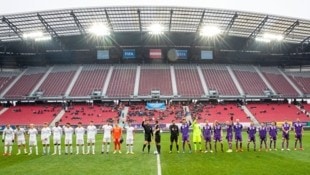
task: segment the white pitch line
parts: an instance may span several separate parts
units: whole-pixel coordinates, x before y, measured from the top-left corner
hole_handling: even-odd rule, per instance
[[[155,155],[157,156],[157,175],[162,175],[161,166],[160,159],[160,155],[159,154]]]

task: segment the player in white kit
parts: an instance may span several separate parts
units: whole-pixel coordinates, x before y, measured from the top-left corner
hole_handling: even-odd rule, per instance
[[[34,124],[30,124],[30,127],[28,131],[29,137],[29,154],[27,155],[31,155],[32,154],[32,150],[34,146],[35,147],[36,155],[38,155],[37,137],[38,132],[36,128],[34,128]]]
[[[3,155],[6,156],[10,156],[12,152],[12,147],[14,140],[14,131],[8,123],[3,131],[2,140],[3,143],[4,141],[4,151]]]
[[[43,150],[43,155],[47,155],[46,154],[48,155],[50,152],[50,143],[51,129],[49,128],[47,123],[44,123],[44,125],[42,129],[41,130],[41,138]]]
[[[27,151],[26,147],[25,134],[26,132],[24,128],[20,128],[19,124],[18,126],[17,124],[16,127],[15,131],[14,131],[16,140],[18,147],[18,153],[15,155],[20,155],[21,153],[21,148],[23,148],[24,152],[24,154],[28,154]]]
[[[126,131],[126,141],[127,153],[125,154],[134,154],[133,149],[134,133],[134,127],[130,125],[132,124],[128,122],[127,126],[125,127]]]
[[[106,147],[106,153],[108,154],[110,149],[111,137],[112,130],[113,128],[111,124],[107,123],[107,124],[102,126],[103,132],[103,137],[102,152],[100,153],[104,154],[105,150],[105,145]]]
[[[72,143],[72,138],[74,131],[75,130],[71,127],[70,123],[66,123],[66,126],[64,127],[65,141],[65,153],[67,156],[68,152],[68,146],[70,149],[70,154],[73,154]]]
[[[54,127],[52,129],[53,136],[54,148],[54,153],[51,155],[56,155],[57,153],[57,148],[58,150],[58,154],[61,155],[61,140],[62,132],[62,128],[60,127],[58,122],[56,122]]]
[[[85,154],[89,154],[90,152],[90,147],[92,144],[92,154],[95,154],[95,137],[97,133],[97,129],[95,125],[94,126],[93,121],[91,121],[89,126],[87,126],[87,144],[88,142],[87,153]]]
[[[75,128],[76,142],[76,154],[79,154],[79,148],[82,147],[82,153],[85,154],[84,145],[84,138],[85,130],[83,126],[82,128],[82,123],[80,122],[79,121],[78,126],[79,127]]]

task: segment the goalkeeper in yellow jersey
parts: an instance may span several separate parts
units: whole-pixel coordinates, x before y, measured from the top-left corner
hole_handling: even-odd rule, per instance
[[[202,134],[200,126],[199,122],[198,124],[196,119],[195,117],[191,127],[193,128],[193,137],[194,149],[196,153],[197,151],[197,144],[199,144],[199,148],[200,152],[202,151],[202,147],[201,142]]]

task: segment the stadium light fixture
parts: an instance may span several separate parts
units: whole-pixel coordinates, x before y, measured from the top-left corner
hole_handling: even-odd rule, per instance
[[[283,36],[278,34],[265,33],[263,36],[263,38],[269,39],[275,41],[282,41],[283,40]]]
[[[25,33],[23,34],[23,38],[28,39],[33,39],[43,37],[43,32],[39,31],[35,31],[33,32]]]
[[[44,37],[39,37],[34,39],[36,42],[47,41],[51,40],[53,38],[50,36],[42,36]]]
[[[153,24],[148,27],[149,34],[156,35],[160,35],[164,33],[163,30],[164,32],[164,27],[160,24]]]
[[[106,25],[102,23],[95,23],[89,28],[89,32],[97,36],[108,36],[110,35],[110,31],[107,25]]]
[[[255,38],[255,40],[261,42],[270,43],[271,41],[272,40],[262,37],[259,37]]]
[[[200,33],[201,36],[209,37],[213,37],[220,34],[221,32],[221,31],[217,26],[213,26],[208,25],[204,26],[201,30]]]

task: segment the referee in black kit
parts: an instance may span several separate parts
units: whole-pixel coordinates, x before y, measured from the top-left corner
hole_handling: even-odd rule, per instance
[[[160,144],[161,140],[160,131],[160,127],[157,120],[155,122],[155,132],[154,130],[155,134],[155,141],[157,152],[157,154],[160,154],[161,150],[161,146]]]
[[[145,120],[145,118],[143,118],[142,125],[143,129],[144,127],[144,132],[145,140],[142,151],[144,152],[144,150],[147,144],[148,148],[148,153],[150,153],[150,145],[152,140],[153,132],[152,126],[149,124],[149,120]]]
[[[177,151],[179,154],[179,147],[178,143],[179,129],[177,125],[176,125],[174,120],[172,120],[172,124],[169,126],[170,134],[171,134],[170,137],[170,143],[171,141],[170,148],[170,152],[168,153],[172,153],[173,142],[175,142]]]

